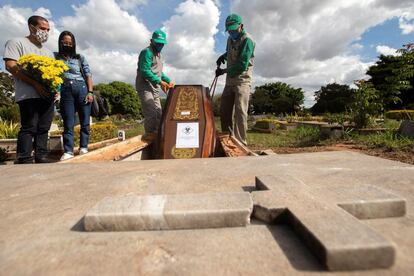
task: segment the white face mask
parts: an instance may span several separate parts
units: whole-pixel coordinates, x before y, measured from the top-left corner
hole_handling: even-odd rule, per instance
[[[49,35],[48,31],[40,30],[32,25],[36,30],[36,33],[34,35],[39,43],[45,43],[48,39]]]

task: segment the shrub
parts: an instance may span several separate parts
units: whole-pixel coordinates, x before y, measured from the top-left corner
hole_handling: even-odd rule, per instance
[[[110,123],[103,123],[101,124],[95,124],[91,126],[90,131],[90,143],[93,143],[98,142],[117,137],[116,133],[117,129],[117,128],[114,124]],[[75,127],[75,144],[79,145],[80,133],[80,127],[79,125]]]
[[[94,143],[117,137],[117,126],[115,125],[111,122],[105,122],[103,123],[98,123],[91,125],[90,130],[90,139],[89,143]],[[75,145],[79,145],[80,137],[80,127],[78,124],[74,129],[74,139]],[[52,135],[62,135],[64,131],[58,130],[60,131],[55,131],[50,134]]]
[[[363,128],[368,126],[372,122],[373,116],[377,115],[380,111],[382,107],[379,96],[378,91],[374,88],[372,84],[363,80],[361,80],[355,83],[358,87],[353,96],[353,102],[350,109],[351,113],[351,120],[357,128]]]
[[[351,120],[351,117],[348,115],[344,113],[336,113],[332,114],[328,113],[324,115],[324,121],[328,122],[330,124],[338,124],[342,126],[346,123],[346,122]]]
[[[0,118],[5,121],[9,121],[16,122],[14,123],[20,122],[20,113],[19,108],[17,104],[11,104],[13,105],[0,107]]]
[[[20,127],[20,125],[16,123],[0,120],[0,139],[8,139],[17,138]]]
[[[278,120],[267,118],[269,119],[261,119],[257,121],[256,122],[254,126],[255,128],[264,129],[272,129],[271,124],[272,124],[278,127],[279,125],[280,127],[280,122]]]
[[[137,93],[135,89],[132,85],[117,81],[115,81],[108,84],[99,84],[94,87],[95,90],[100,91],[101,95],[108,101],[109,109],[110,114],[115,114],[130,115],[136,118],[141,118],[141,106],[139,98]]]
[[[385,113],[385,117],[389,119],[400,120],[414,120],[414,110],[392,110]]]

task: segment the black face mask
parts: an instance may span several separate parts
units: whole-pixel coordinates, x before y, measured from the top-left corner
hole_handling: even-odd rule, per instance
[[[66,54],[72,54],[73,52],[73,47],[71,46],[63,45],[62,48],[62,52]]]

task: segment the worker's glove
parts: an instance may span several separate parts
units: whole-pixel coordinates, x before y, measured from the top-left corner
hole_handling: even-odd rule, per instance
[[[226,73],[226,70],[225,69],[217,68],[215,72],[216,76],[217,77]]]
[[[164,93],[168,93],[169,88],[169,84],[167,82],[163,81],[161,81],[160,86],[161,84],[161,89],[162,89]]]
[[[217,59],[216,63],[219,68],[220,66],[220,65],[225,63],[225,59],[224,55],[222,55]]]

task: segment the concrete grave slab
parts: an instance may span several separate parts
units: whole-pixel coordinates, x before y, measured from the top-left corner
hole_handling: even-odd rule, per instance
[[[229,158],[196,159],[70,164],[53,164],[0,166],[0,275],[228,275],[411,275],[414,267],[414,166],[351,152],[324,152],[315,153]],[[394,265],[388,268],[340,272],[327,271],[288,226],[277,224],[265,224],[254,219],[246,227],[214,228],[193,230],[102,232],[85,232],[80,220],[86,212],[104,198],[121,196],[131,193],[141,196],[162,194],[181,195],[192,193],[221,193],[250,191],[254,189],[256,175],[278,174],[283,172],[293,176],[313,189],[318,189],[322,192],[341,186],[351,187],[368,184],[406,199],[406,216],[359,221],[394,244],[396,252]],[[328,200],[330,195],[323,197]]]
[[[85,231],[131,231],[154,230],[193,229],[213,228],[247,226],[250,222],[250,216],[253,210],[253,203],[249,193],[241,192],[236,192],[232,193],[211,193],[176,195],[159,195],[141,196],[131,195],[115,198],[108,197],[104,199],[86,213],[84,219]]]
[[[340,205],[344,210],[335,205],[332,199],[328,197],[323,193],[318,194],[309,186],[286,173],[281,173],[276,176],[271,175],[256,177],[256,188],[263,191],[253,192],[254,208],[254,216],[266,222],[271,222],[282,220],[290,224],[308,246],[329,270],[350,270],[380,268],[386,268],[393,265],[395,257],[395,249],[392,243],[345,211],[346,210],[363,218],[383,217],[387,215],[394,216],[405,214],[405,200],[394,195],[390,195],[377,189],[370,189],[366,186],[361,189],[362,193],[356,193],[359,198],[372,197],[366,202],[362,200],[352,201],[352,195],[355,191],[345,191],[336,189],[337,196],[348,202]]]

